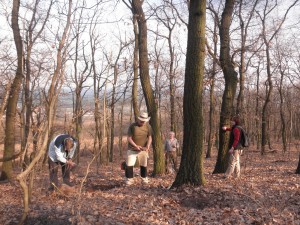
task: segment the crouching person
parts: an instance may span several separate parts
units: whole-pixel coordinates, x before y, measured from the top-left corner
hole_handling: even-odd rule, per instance
[[[149,123],[150,117],[148,117],[148,113],[141,113],[136,122],[130,125],[128,132],[128,138],[127,136],[128,143],[128,147],[126,164],[127,164],[125,171],[126,185],[131,185],[134,183],[133,176],[133,169],[137,159],[140,166],[140,173],[143,183],[145,184],[149,183],[147,171],[148,154],[152,141],[152,129]]]
[[[62,171],[63,183],[69,186],[73,186],[73,183],[70,182],[70,173],[71,169],[75,166],[75,163],[71,160],[74,156],[76,149],[77,144],[77,140],[73,137],[67,134],[61,134],[57,136],[50,142],[48,150],[48,159],[50,179],[50,184],[49,191],[54,190],[54,186],[58,187],[58,167],[61,167]]]

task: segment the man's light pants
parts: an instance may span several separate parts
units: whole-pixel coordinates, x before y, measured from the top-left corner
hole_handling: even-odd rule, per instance
[[[146,151],[136,151],[128,150],[127,153],[127,158],[126,162],[127,166],[125,172],[125,176],[128,178],[133,178],[133,168],[136,162],[137,159],[138,161],[140,166],[141,172],[141,177],[145,178],[146,176],[147,178],[147,168],[148,152]]]
[[[240,156],[241,150],[234,150],[233,154],[230,154],[229,160],[229,164],[227,169],[224,176],[229,177],[235,172],[235,173],[238,178],[240,175]]]

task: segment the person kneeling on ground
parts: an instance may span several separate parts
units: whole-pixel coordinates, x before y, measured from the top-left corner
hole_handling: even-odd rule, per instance
[[[134,183],[133,176],[133,168],[137,159],[140,166],[140,172],[143,184],[147,184],[149,181],[147,175],[147,164],[148,154],[152,141],[152,128],[148,122],[150,118],[146,112],[140,114],[140,115],[135,123],[131,124],[128,130],[128,138],[127,136],[128,143],[128,147],[126,164],[127,164],[125,171],[126,185],[130,185]]]
[[[75,166],[75,164],[72,160],[73,157],[75,153],[77,144],[77,140],[73,137],[67,134],[61,134],[57,136],[50,142],[48,150],[48,159],[50,179],[50,185],[49,190],[54,190],[54,186],[58,188],[58,167],[61,166],[62,170],[63,183],[67,185],[72,187],[73,185],[74,184],[70,182],[70,173],[71,169]]]

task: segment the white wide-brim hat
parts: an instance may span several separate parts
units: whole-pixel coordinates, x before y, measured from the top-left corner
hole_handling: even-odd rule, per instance
[[[144,122],[148,122],[149,121],[151,117],[148,117],[148,113],[144,112],[142,113],[140,113],[140,115],[138,117],[139,120]]]

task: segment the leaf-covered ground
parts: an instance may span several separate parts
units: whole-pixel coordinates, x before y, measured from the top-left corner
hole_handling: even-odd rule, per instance
[[[124,171],[120,170],[120,161],[110,165],[102,166],[97,170],[95,163],[91,166],[85,183],[80,190],[80,185],[86,173],[89,157],[82,158],[82,162],[77,168],[73,177],[77,188],[69,190],[63,186],[60,192],[48,193],[48,174],[47,167],[35,172],[36,175],[28,219],[25,224],[32,225],[56,225],[78,224],[83,225],[94,224],[104,225],[115,224],[119,225],[126,224],[177,224],[181,225],[200,224],[300,224],[300,175],[295,174],[300,153],[296,150],[292,150],[284,155],[278,150],[261,157],[259,152],[249,150],[242,158],[242,177],[238,179],[222,179],[222,174],[211,174],[215,166],[216,156],[210,159],[204,159],[206,185],[199,187],[185,186],[176,190],[169,188],[175,178],[175,174],[151,178],[149,185],[142,185],[137,169],[135,179],[136,183],[128,188],[124,183]],[[16,181],[0,184],[0,225],[17,224],[22,214],[23,209],[22,202],[22,190]]]

